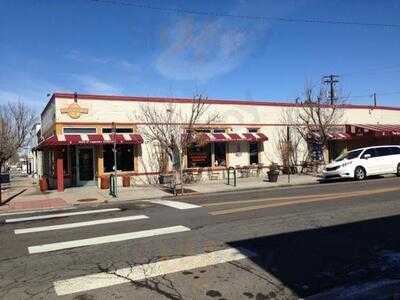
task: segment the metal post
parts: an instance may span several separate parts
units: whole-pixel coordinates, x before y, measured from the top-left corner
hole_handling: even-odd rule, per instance
[[[117,158],[116,141],[116,125],[114,121],[112,124],[113,139],[113,143],[114,161],[114,185],[115,183],[114,190],[114,197],[117,197]]]
[[[230,168],[232,167],[228,167],[227,170],[227,185],[230,185]]]
[[[235,168],[233,169],[234,173],[234,185],[236,188],[237,182],[236,169]]]
[[[290,179],[291,181],[290,174],[291,174],[290,159],[290,128],[291,127],[287,126],[287,158],[288,162],[287,160],[288,168],[288,182],[290,185]]]

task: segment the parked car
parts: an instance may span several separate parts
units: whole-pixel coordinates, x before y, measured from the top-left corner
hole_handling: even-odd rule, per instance
[[[363,180],[372,175],[395,174],[400,177],[400,146],[394,145],[389,145],[387,146],[378,146],[356,149],[343,154],[327,165],[323,171],[322,176],[324,179],[339,178],[353,178],[356,180]]]

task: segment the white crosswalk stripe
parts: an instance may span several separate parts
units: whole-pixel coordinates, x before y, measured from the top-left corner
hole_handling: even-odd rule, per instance
[[[120,222],[147,219],[148,217],[144,215],[138,215],[134,216],[131,216],[115,218],[101,219],[100,220],[86,221],[73,223],[58,225],[45,226],[35,227],[21,229],[17,229],[14,231],[16,235],[17,234],[31,233],[47,231],[56,230],[76,228],[81,227],[90,226]]]
[[[168,274],[210,266],[243,259],[256,255],[247,251],[230,248],[228,249],[179,258],[168,260],[126,268],[119,269],[112,273],[98,273],[54,282],[53,284],[57,295],[66,295],[74,293],[87,291],[100,288],[108,287],[133,281],[138,281]]]
[[[81,215],[92,214],[102,213],[115,211],[119,211],[122,209],[118,208],[111,208],[107,209],[102,209],[92,210],[73,212],[66,213],[50,214],[42,215],[27,217],[16,218],[8,219],[5,220],[6,223],[11,223],[27,221],[40,220],[56,218],[64,217]]]
[[[75,248],[77,247],[94,245],[110,243],[136,239],[155,236],[174,233],[188,231],[190,231],[190,228],[183,226],[179,225],[177,226],[167,227],[155,229],[133,232],[103,236],[91,238],[61,242],[47,244],[35,246],[28,247],[28,251],[30,254],[47,252],[59,250]]]
[[[148,202],[167,206],[181,210],[197,208],[200,208],[201,206],[196,205],[188,203],[176,201],[164,200],[149,200]]]

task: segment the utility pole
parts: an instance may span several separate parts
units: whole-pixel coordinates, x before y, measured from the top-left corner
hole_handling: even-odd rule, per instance
[[[323,77],[323,83],[328,84],[329,84],[330,88],[330,96],[329,94],[330,99],[330,103],[332,106],[337,99],[335,91],[336,83],[338,83],[339,82],[338,77],[339,79],[339,75],[338,75],[330,74],[332,75],[324,76]]]
[[[374,91],[373,95],[374,107],[378,106],[377,105],[376,93]]]

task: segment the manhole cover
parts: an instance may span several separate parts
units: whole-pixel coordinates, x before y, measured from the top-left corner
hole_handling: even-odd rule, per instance
[[[79,199],[76,201],[81,202],[89,202],[96,201],[99,199],[95,198],[86,198],[82,199]]]

